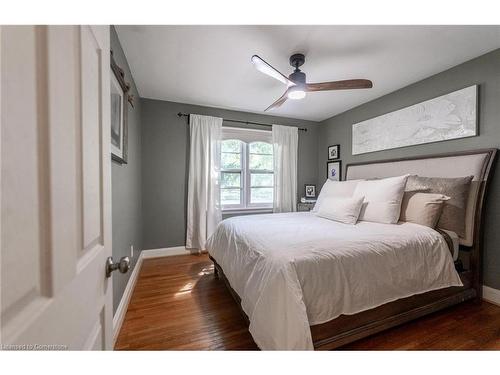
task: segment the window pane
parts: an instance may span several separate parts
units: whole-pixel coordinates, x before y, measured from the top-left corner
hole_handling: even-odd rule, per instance
[[[222,141],[221,150],[223,152],[234,152],[239,153],[241,150],[241,140],[232,139],[230,140],[226,140]]]
[[[239,189],[221,189],[221,204],[224,205],[236,205],[240,204],[240,200],[241,190]]]
[[[241,174],[239,173],[234,173],[222,172],[221,184],[221,188],[226,188],[235,187],[240,188],[241,186]]]
[[[249,163],[250,169],[255,169],[268,170],[272,171],[273,169],[273,156],[271,155],[262,155],[250,154],[250,158]]]
[[[254,142],[249,144],[249,152],[255,154],[265,154],[272,155],[273,153],[273,148],[271,144],[270,143],[260,142]]]
[[[251,198],[250,196],[251,203],[272,203],[273,201],[273,188],[251,188]]]
[[[241,169],[241,154],[237,153],[221,153],[221,165],[222,169]]]
[[[273,174],[269,173],[264,174],[262,173],[252,173],[251,176],[251,186],[254,187],[264,186],[266,187],[273,186]]]

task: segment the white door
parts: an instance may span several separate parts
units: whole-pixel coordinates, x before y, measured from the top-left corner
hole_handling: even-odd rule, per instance
[[[112,283],[105,276],[105,260],[111,253],[111,226],[109,127],[109,26],[8,26],[0,28],[1,84],[1,312],[1,343],[4,348],[35,348],[39,345],[55,345],[51,348],[86,349],[112,349]]]

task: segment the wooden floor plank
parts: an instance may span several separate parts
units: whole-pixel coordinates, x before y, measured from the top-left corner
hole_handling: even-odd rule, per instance
[[[237,306],[222,281],[214,278],[212,264],[206,255],[184,255],[144,260],[115,348],[121,350],[251,350],[257,349]],[[486,302],[480,305],[469,303],[462,304],[358,341],[340,348],[344,350],[459,350],[500,349],[500,307]]]

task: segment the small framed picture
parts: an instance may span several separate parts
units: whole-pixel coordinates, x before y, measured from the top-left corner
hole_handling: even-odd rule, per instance
[[[316,198],[316,185],[307,185],[306,183],[305,188],[305,197],[308,198]]]
[[[338,144],[336,145],[332,145],[328,147],[328,160],[340,159],[340,145]]]
[[[341,160],[337,160],[339,161],[331,161],[327,162],[327,178],[334,181],[341,181],[341,170],[342,172],[341,165]]]

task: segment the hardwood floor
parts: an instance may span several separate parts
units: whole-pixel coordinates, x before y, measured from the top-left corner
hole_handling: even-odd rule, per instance
[[[214,278],[212,264],[206,255],[185,255],[150,259],[144,261],[115,349],[120,350],[140,349],[145,350],[174,349],[181,350],[252,350],[257,349],[236,304],[222,281]],[[411,349],[424,350],[442,350],[455,349],[466,350],[489,349],[500,349],[500,307],[485,302],[480,305],[465,303],[361,340],[343,347],[342,350],[407,350]]]
[[[391,329],[344,346],[340,350],[496,350],[500,350],[500,307],[486,302],[476,306],[472,301],[461,304]]]
[[[147,350],[168,349],[190,350],[257,349],[237,306],[222,281],[214,278],[213,265],[206,255],[185,255],[150,259],[144,261],[116,345],[114,349],[143,349]]]

